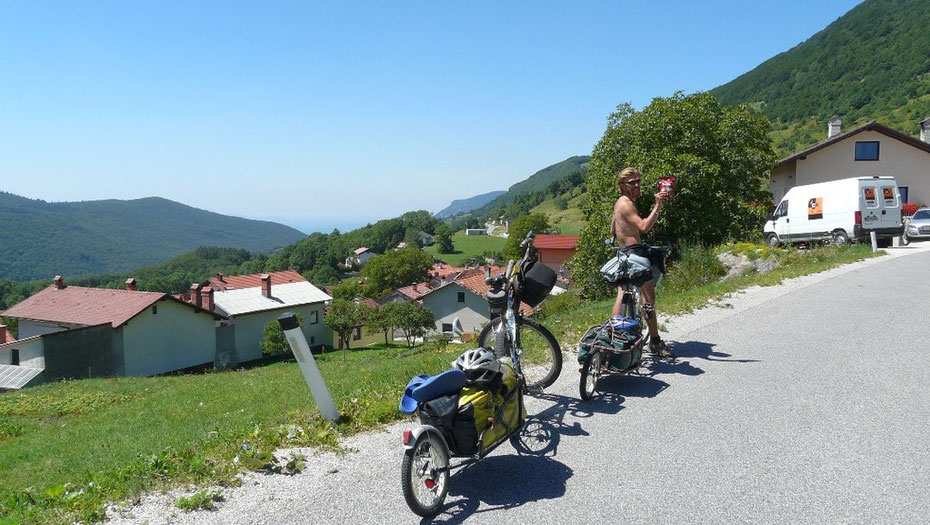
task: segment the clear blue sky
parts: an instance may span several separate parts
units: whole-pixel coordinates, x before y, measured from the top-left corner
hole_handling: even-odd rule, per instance
[[[812,36],[860,2],[855,0],[650,2],[618,0],[609,2],[291,2],[0,2],[0,190],[52,202],[159,196],[224,214],[281,221],[304,231],[346,229],[415,209],[437,211],[454,200],[504,188],[572,155],[588,154],[603,132],[608,114],[622,101],[641,109],[654,97],[712,89]]]

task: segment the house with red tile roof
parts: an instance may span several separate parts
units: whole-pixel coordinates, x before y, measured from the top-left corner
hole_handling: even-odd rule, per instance
[[[56,276],[54,284],[0,313],[0,317],[17,319],[20,339],[0,345],[0,366],[18,366],[39,370],[37,382],[68,378],[107,376],[149,376],[187,368],[214,364],[216,353],[216,325],[224,316],[164,293],[137,291],[135,279],[129,279],[125,290],[66,286],[61,276]]]
[[[570,278],[570,271],[565,263],[576,253],[576,246],[579,236],[563,235],[541,234],[534,237],[533,243],[538,253],[539,261],[555,271],[558,276],[565,278]]]
[[[477,333],[490,319],[489,309],[486,296],[491,287],[484,282],[489,268],[492,275],[501,274],[504,270],[498,267],[487,267],[464,270],[455,280],[431,290],[420,297],[420,302],[433,312],[436,325],[436,332],[452,335],[457,321],[460,325],[464,333]],[[525,304],[521,304],[520,311],[527,316],[532,315],[533,309]]]
[[[352,266],[360,266],[365,264],[368,260],[376,255],[376,254],[366,247],[359,247],[353,251],[353,254],[348,257],[345,262],[345,266],[349,267]]]

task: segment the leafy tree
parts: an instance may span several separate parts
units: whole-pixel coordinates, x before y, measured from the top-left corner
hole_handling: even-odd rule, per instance
[[[378,297],[387,293],[394,289],[426,280],[428,270],[432,267],[433,261],[430,255],[413,246],[400,250],[393,250],[370,259],[361,270],[361,274],[365,279],[368,287],[366,296],[373,297]]]
[[[555,198],[554,203],[555,207],[559,210],[563,210],[567,209],[568,205],[568,200],[565,196],[561,195]]]
[[[342,281],[333,288],[333,298],[342,299],[351,301],[359,297],[364,296],[365,289],[365,285],[363,280],[356,278],[350,278]]]
[[[280,324],[276,319],[269,322],[264,326],[262,339],[260,344],[263,355],[278,355],[290,353],[291,351],[290,347],[283,330],[280,326]],[[297,315],[298,321],[303,328],[303,317],[298,313]]]
[[[393,331],[394,326],[391,311],[395,304],[400,303],[389,303],[377,308],[372,308],[368,310],[365,322],[371,329],[383,332],[385,339],[385,346],[389,345],[388,334]]]
[[[324,318],[324,324],[335,332],[342,340],[344,344],[343,353],[343,359],[345,359],[345,351],[350,348],[351,337],[353,329],[357,326],[364,320],[365,312],[359,305],[352,301],[341,299],[334,299],[329,306]]]
[[[623,104],[610,116],[606,132],[594,149],[586,182],[588,196],[582,210],[587,221],[578,243],[578,250],[571,263],[573,275],[588,296],[605,296],[607,291],[597,273],[601,264],[610,257],[610,251],[602,241],[610,236],[609,227],[614,204],[619,195],[616,180],[619,171],[628,166],[638,167],[643,173],[643,194],[637,205],[641,214],[647,213],[654,203],[658,177],[671,174],[677,178],[675,198],[665,204],[656,225],[643,242],[670,241],[674,243],[686,239],[691,243],[713,245],[728,239],[742,239],[761,227],[767,207],[771,197],[763,188],[775,158],[766,134],[770,124],[764,116],[754,113],[746,106],[728,107],[720,105],[708,92],[686,96],[677,93],[671,97],[654,99],[650,105],[637,113],[630,104]]]
[[[434,239],[438,247],[438,252],[441,254],[449,254],[454,253],[454,245],[452,239],[452,230],[447,224],[440,224],[436,229],[435,235]]]
[[[435,327],[433,313],[428,309],[411,302],[392,303],[395,305],[390,309],[393,325],[397,327],[402,331],[407,342],[408,348],[412,349],[414,345],[416,337],[423,337],[431,329]]]
[[[550,226],[547,217],[542,214],[531,214],[515,218],[510,224],[508,239],[503,251],[503,255],[507,258],[518,259],[523,256],[523,251],[520,247],[520,243],[524,240],[527,234],[531,231],[537,234],[548,230]]]

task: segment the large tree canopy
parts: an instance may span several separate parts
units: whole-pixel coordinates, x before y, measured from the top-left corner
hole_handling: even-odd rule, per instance
[[[394,289],[416,283],[425,281],[428,276],[428,270],[432,267],[433,261],[430,255],[413,246],[399,250],[393,250],[381,255],[371,258],[362,268],[361,273],[365,280],[368,288],[367,295],[371,297],[377,297],[387,293]]]
[[[609,226],[614,204],[619,195],[616,180],[617,174],[625,167],[632,166],[642,170],[643,195],[636,204],[641,215],[647,215],[654,203],[658,176],[672,175],[677,179],[674,199],[666,202],[658,221],[644,241],[658,244],[683,241],[713,245],[729,239],[742,239],[761,229],[772,196],[763,188],[776,158],[766,134],[771,124],[764,116],[754,113],[745,105],[733,107],[722,106],[711,94],[701,93],[685,96],[680,92],[668,98],[657,98],[641,111],[635,111],[630,104],[623,104],[609,117],[607,129],[593,151],[586,183],[588,197],[582,209],[587,222],[578,242],[578,251],[572,262],[573,274],[589,296],[603,296],[607,291],[596,274],[599,266],[609,258],[611,252],[602,241],[610,236]]]

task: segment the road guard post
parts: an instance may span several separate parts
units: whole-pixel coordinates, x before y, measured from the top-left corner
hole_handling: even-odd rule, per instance
[[[331,422],[339,419],[339,413],[324,381],[300,326],[295,313],[289,312],[281,316],[278,321],[285,335],[289,345],[297,361],[319,409],[324,418]]]

